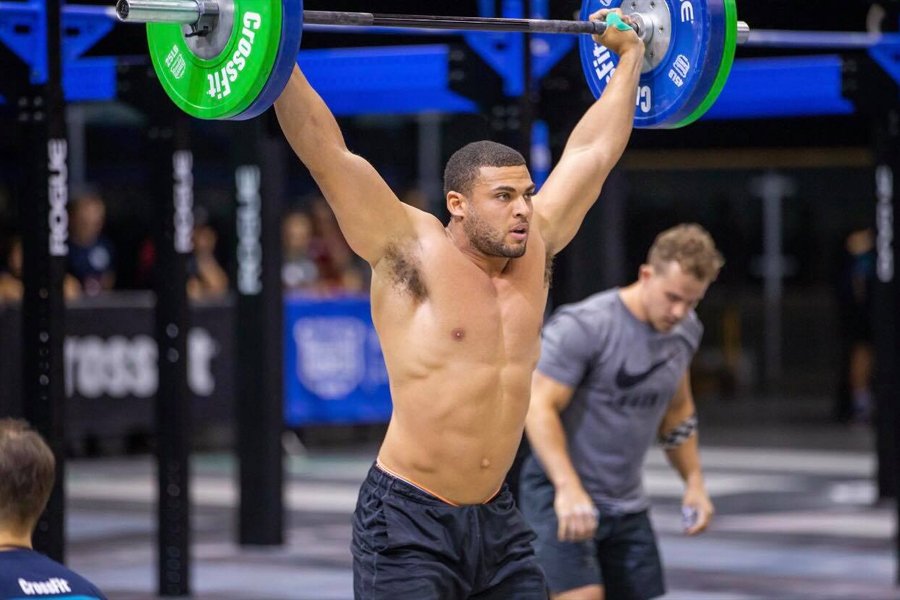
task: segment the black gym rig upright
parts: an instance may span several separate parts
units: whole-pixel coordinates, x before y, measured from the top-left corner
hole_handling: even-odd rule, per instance
[[[22,337],[23,391],[22,405],[9,407],[9,414],[23,416],[45,438],[56,459],[56,481],[46,508],[35,529],[33,540],[36,549],[59,561],[65,558],[64,530],[65,430],[63,343],[65,329],[63,285],[68,249],[68,159],[61,57],[61,0],[47,0],[42,15],[45,19],[46,79],[36,82],[29,68],[6,53],[0,59],[3,66],[3,91],[15,124],[13,136],[25,145],[16,155],[18,176],[15,190],[23,247],[23,266]],[[6,70],[6,63],[11,63],[11,70]]]

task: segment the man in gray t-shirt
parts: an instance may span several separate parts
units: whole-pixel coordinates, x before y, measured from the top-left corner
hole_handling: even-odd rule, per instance
[[[636,282],[624,288],[610,290],[558,309],[544,327],[541,358],[534,376],[526,429],[534,454],[524,462],[521,476],[520,508],[538,535],[535,546],[555,600],[591,600],[628,598],[643,599],[662,595],[665,589],[656,541],[648,516],[649,501],[642,485],[642,466],[647,449],[657,439],[666,450],[669,461],[685,481],[683,504],[686,534],[693,535],[706,529],[714,510],[705,487],[698,453],[695,410],[687,371],[704,331],[694,311],[724,263],[709,234],[697,224],[675,226],[657,236]]]

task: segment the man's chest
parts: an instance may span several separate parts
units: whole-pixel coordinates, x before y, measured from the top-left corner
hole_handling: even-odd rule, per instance
[[[532,281],[515,278],[485,278],[481,277],[457,278],[448,277],[435,285],[428,301],[427,314],[433,326],[461,350],[475,354],[499,352],[510,358],[523,354],[531,355],[539,340],[547,294],[546,288]]]

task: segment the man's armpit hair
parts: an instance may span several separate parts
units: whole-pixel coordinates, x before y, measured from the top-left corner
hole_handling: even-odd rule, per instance
[[[391,243],[388,247],[385,255],[388,265],[393,285],[410,294],[416,301],[421,302],[427,298],[428,291],[422,275],[421,264],[417,256],[409,244],[401,245],[397,243]]]
[[[552,282],[554,265],[554,261],[555,255],[548,250],[546,254],[545,261],[544,280],[544,284],[547,289],[551,289]]]

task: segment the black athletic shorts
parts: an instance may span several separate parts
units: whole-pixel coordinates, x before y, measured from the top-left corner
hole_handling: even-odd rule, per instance
[[[455,506],[447,503],[424,490],[373,465],[361,488],[353,520],[352,549],[355,599],[414,600],[491,599],[546,600],[548,594],[544,577],[535,557],[532,545],[534,534],[525,522],[506,486],[486,504]]]
[[[539,563],[545,572],[550,590],[555,594],[591,585],[603,585],[607,600],[644,600],[663,595],[665,591],[664,577],[656,539],[647,511],[636,513],[614,514],[600,508],[598,527],[593,539],[580,542],[562,542],[558,540],[558,523],[554,507],[555,489],[532,455],[525,463],[520,478],[520,506],[526,519],[537,535],[535,547]]]

